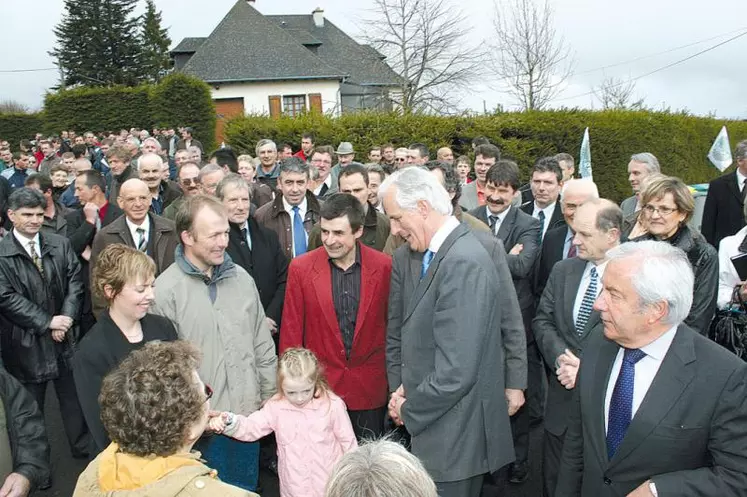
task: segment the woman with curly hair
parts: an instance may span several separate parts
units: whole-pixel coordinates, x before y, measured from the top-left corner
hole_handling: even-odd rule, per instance
[[[155,263],[148,255],[133,248],[119,244],[111,244],[102,251],[93,270],[93,292],[108,303],[108,307],[81,342],[74,358],[74,378],[81,406],[92,436],[91,456],[98,454],[109,445],[109,438],[101,422],[98,399],[103,378],[131,352],[154,340],[171,341],[178,338],[174,325],[167,318],[147,313],[154,298]]]
[[[198,376],[199,352],[186,341],[152,342],[129,354],[113,372],[106,376],[102,384],[100,398],[102,422],[113,442],[87,467],[78,480],[73,497],[102,497],[114,495],[125,497],[191,497],[197,495],[229,497],[249,497],[255,494],[232,486],[218,480],[216,472],[199,461],[200,454],[192,451],[192,447],[202,434],[208,423],[212,390]]]

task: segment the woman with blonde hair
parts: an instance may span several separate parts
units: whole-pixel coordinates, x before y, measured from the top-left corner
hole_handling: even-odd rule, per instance
[[[273,194],[270,187],[261,183],[255,182],[256,168],[256,160],[247,154],[237,156],[238,169],[238,173],[250,185],[251,202],[258,208],[265,204],[273,200]]]
[[[132,351],[143,347],[145,343],[156,340],[170,341],[179,339],[174,325],[167,318],[147,313],[154,300],[155,262],[147,255],[133,248],[120,244],[111,244],[101,252],[93,269],[93,292],[108,303],[107,310],[101,314],[97,322],[82,340],[74,358],[74,378],[82,410],[92,436],[91,456],[97,454],[109,445],[110,439],[100,420],[99,395],[103,378],[112,370]]]

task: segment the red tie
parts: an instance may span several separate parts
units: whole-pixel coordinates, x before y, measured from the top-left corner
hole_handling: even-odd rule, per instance
[[[567,258],[571,258],[576,257],[577,253],[576,251],[576,247],[572,242],[571,245],[569,249],[567,254]]]

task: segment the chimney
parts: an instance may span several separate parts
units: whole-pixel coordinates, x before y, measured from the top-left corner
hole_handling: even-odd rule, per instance
[[[316,27],[320,28],[324,27],[324,17],[323,15],[324,11],[319,7],[317,7],[312,13],[313,20]]]

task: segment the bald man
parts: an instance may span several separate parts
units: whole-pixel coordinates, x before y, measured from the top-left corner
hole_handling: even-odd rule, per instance
[[[453,164],[454,160],[454,155],[452,150],[448,147],[442,147],[437,150],[437,160],[440,161],[445,162],[449,164]]]
[[[162,158],[158,155],[154,153],[145,153],[138,160],[138,170],[139,178],[148,185],[151,198],[150,211],[154,214],[161,216],[164,211],[171,203],[182,195],[181,191],[174,185],[166,179],[164,181],[164,166]]]
[[[567,225],[549,229],[544,238],[538,263],[536,267],[534,291],[535,298],[539,301],[553,267],[557,262],[568,258],[576,256],[576,250],[572,243],[574,234],[573,225],[576,210],[581,205],[591,199],[599,199],[598,188],[594,182],[588,179],[572,179],[564,184],[560,202],[563,215]]]
[[[124,214],[97,233],[94,239],[90,261],[91,267],[94,269],[98,255],[108,244],[119,243],[136,248],[148,254],[156,263],[156,277],[174,262],[176,248],[179,242],[174,222],[149,212],[151,205],[151,193],[147,184],[139,179],[131,179],[124,182],[120,187],[117,201]],[[94,313],[97,317],[105,307],[105,303],[94,299]]]

